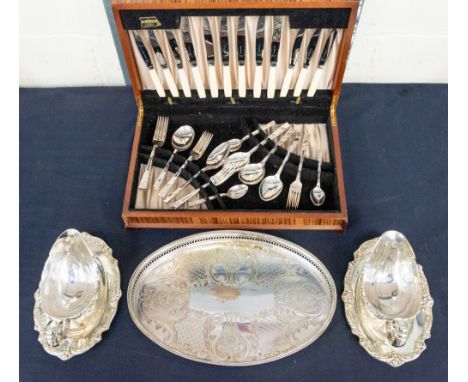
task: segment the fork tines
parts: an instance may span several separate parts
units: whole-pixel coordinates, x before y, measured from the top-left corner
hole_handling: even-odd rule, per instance
[[[139,184],[138,188],[141,190],[147,190],[149,185],[149,181],[150,173],[154,158],[157,148],[161,147],[164,143],[166,138],[169,121],[169,117],[165,116],[158,116],[155,127],[155,129],[152,140],[153,146],[151,153],[144,172]]]
[[[287,201],[286,209],[297,209],[299,205],[302,188],[302,184],[298,182],[294,181],[290,186]]]
[[[154,144],[163,144],[166,138],[168,128],[169,118],[170,117],[164,116],[158,116],[155,129],[152,140]]]
[[[205,152],[211,141],[213,137],[213,134],[206,131],[204,131],[196,144],[193,148],[191,153],[194,157],[195,160],[200,158]]]

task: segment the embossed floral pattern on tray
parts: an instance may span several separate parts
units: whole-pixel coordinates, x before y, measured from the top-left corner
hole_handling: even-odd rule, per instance
[[[299,350],[313,342],[327,327],[333,315],[336,304],[336,293],[334,283],[325,267],[314,257],[306,251],[292,243],[263,234],[239,231],[219,231],[195,235],[173,243],[155,252],[142,262],[133,275],[129,286],[128,301],[131,314],[136,324],[150,339],[171,352],[196,361],[225,365],[247,365],[268,362],[285,356]]]

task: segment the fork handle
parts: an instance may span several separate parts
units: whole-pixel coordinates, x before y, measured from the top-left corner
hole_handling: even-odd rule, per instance
[[[285,166],[288,161],[292,151],[294,151],[294,150],[297,145],[298,141],[293,141],[293,142],[289,148],[285,157],[284,158],[282,163],[280,167],[277,171],[276,175],[281,175],[282,172]]]
[[[171,205],[170,208],[175,209],[179,208],[181,206],[186,202],[199,193],[202,188],[206,188],[210,183],[208,182],[198,188],[194,190],[190,193],[185,196],[181,199]]]
[[[182,172],[193,158],[192,156],[189,156],[179,168],[177,172],[173,175],[169,181],[163,188],[159,193],[160,196],[164,198],[168,192],[169,190],[175,183],[180,176]]]
[[[149,178],[153,162],[157,147],[157,145],[153,145],[153,146],[149,159],[145,168],[145,170],[139,184],[138,188],[141,190],[145,190],[148,188],[149,182]]]
[[[202,198],[189,202],[189,207],[194,207],[202,204],[206,202],[211,201],[217,198],[216,194],[205,198]],[[221,196],[221,193],[220,195],[217,196]]]
[[[306,151],[304,147],[301,152],[301,155],[300,160],[296,177],[296,180],[300,180],[300,178],[301,174]]]
[[[168,196],[164,199],[165,203],[170,203],[174,198],[176,196],[191,184],[191,182],[195,179],[201,174],[202,170],[200,170],[189,179],[188,180],[187,179],[183,185],[179,187]]]
[[[169,166],[172,161],[174,157],[177,152],[177,150],[174,150],[171,155],[164,168],[155,182],[153,186],[153,189],[157,190],[160,186],[167,173],[169,169]]]

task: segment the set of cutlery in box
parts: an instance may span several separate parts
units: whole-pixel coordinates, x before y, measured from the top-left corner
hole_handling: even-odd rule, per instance
[[[181,97],[180,88],[185,97],[193,97],[192,89],[196,89],[199,98],[206,98],[208,88],[212,98],[223,97],[219,89],[223,89],[224,97],[246,97],[250,91],[254,98],[260,98],[265,89],[267,98],[294,96],[314,97],[317,89],[330,89],[336,64],[338,44],[341,39],[341,30],[334,28],[290,28],[289,16],[264,16],[189,16],[181,17],[179,29],[150,29],[129,31],[141,78],[143,79],[145,89],[155,89],[160,97]]]
[[[231,201],[243,198],[251,188],[250,199],[257,197],[259,202],[271,202],[279,197],[283,209],[298,209],[303,194],[303,185],[301,179],[305,158],[316,160],[316,168],[307,170],[315,173],[313,186],[308,193],[312,206],[321,207],[326,199],[326,193],[321,186],[322,161],[329,160],[328,142],[323,137],[326,127],[319,124],[296,124],[271,122],[260,125],[243,136],[229,139],[212,146],[213,132],[203,131],[193,146],[197,134],[191,125],[182,125],[173,132],[170,140],[166,139],[170,118],[163,116],[158,116],[152,138],[152,147],[146,165],[142,165],[138,186],[137,207],[152,209],[154,208],[171,209],[216,208],[211,202],[216,201],[220,209],[232,207],[229,202],[221,202],[222,199]],[[169,158],[156,161],[161,167],[153,166],[160,148],[170,144],[173,149]],[[298,160],[294,163],[289,163],[289,177],[282,177],[283,172],[292,155]],[[174,163],[174,158],[180,154],[178,163]],[[289,180],[289,188],[286,193],[285,186]],[[276,152],[280,149],[284,152],[281,156]],[[197,165],[204,160],[204,166]],[[180,155],[185,152],[190,152],[185,156]],[[312,186],[309,175],[308,184]],[[231,185],[224,186],[229,180]],[[268,143],[270,148],[264,148]],[[273,156],[275,161],[271,163]],[[194,186],[195,181],[199,182]],[[257,189],[252,191],[258,185]]]

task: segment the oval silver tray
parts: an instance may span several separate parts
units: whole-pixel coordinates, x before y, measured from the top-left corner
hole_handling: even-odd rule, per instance
[[[319,337],[330,323],[336,307],[336,289],[332,278],[325,266],[315,257],[303,248],[283,239],[259,233],[240,231],[213,231],[187,237],[165,246],[148,256],[136,269],[130,281],[127,295],[130,314],[138,328],[149,338],[164,349],[183,357],[196,361],[220,365],[236,366],[260,364],[276,360],[303,349]]]

